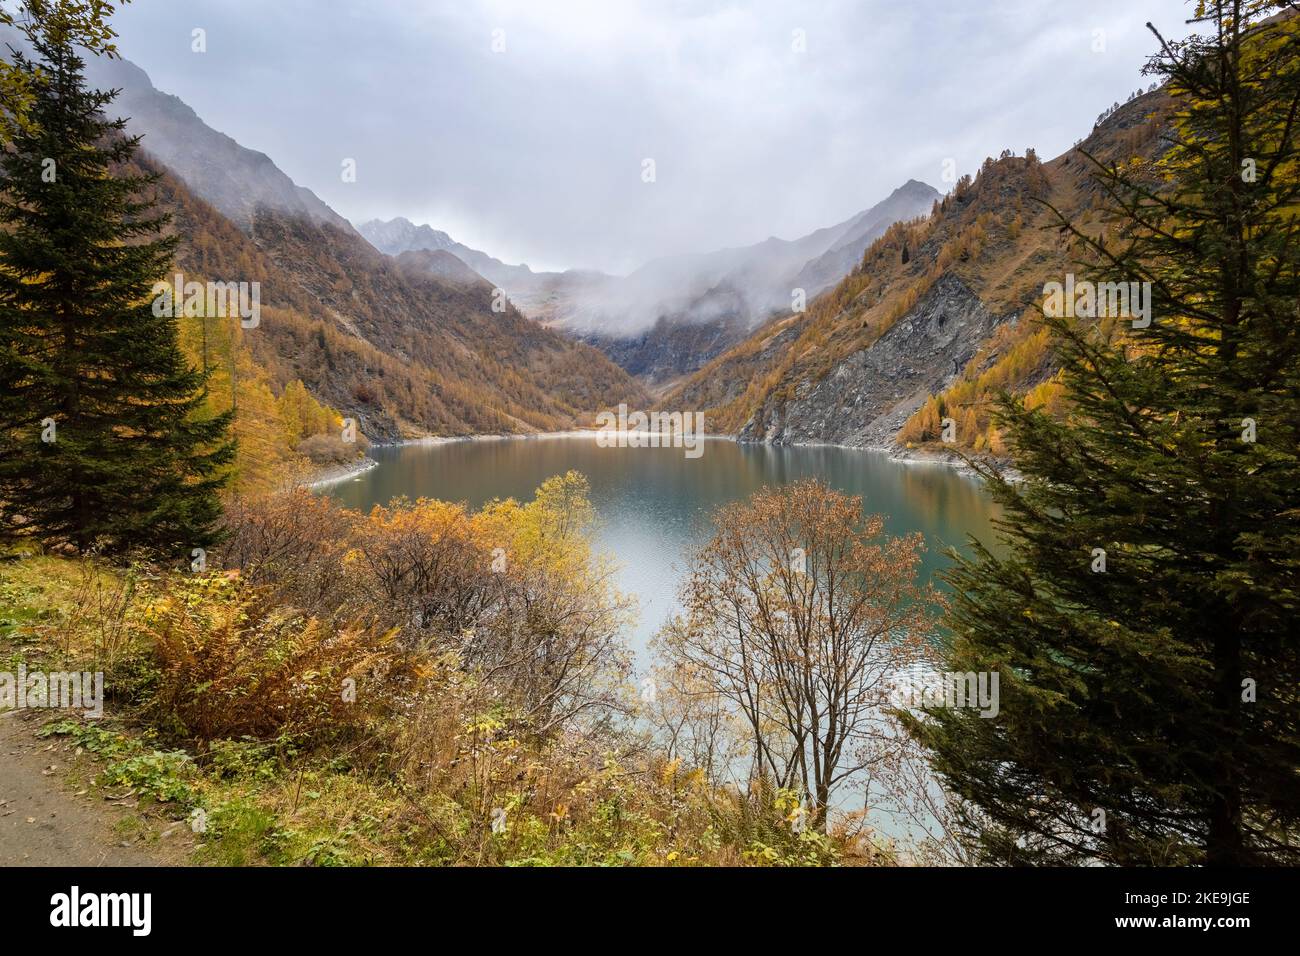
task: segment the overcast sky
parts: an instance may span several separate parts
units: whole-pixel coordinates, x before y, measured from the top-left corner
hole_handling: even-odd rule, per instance
[[[621,273],[654,257],[752,243],[772,235],[794,238],[872,205],[910,177],[944,190],[943,161],[952,157],[959,173],[974,172],[986,155],[1034,146],[1046,160],[1087,133],[1099,112],[1150,81],[1139,73],[1154,44],[1145,20],[1180,38],[1190,6],[1179,0],[755,0],[136,0],[116,17],[121,52],[148,72],[157,87],[184,98],[209,124],[271,157],[286,173],[354,221],[402,215],[504,259],[543,268],[590,267]],[[205,29],[207,53],[191,53],[193,29]],[[342,162],[356,160],[356,183],[342,181]],[[654,159],[655,182],[643,182],[644,160]]]

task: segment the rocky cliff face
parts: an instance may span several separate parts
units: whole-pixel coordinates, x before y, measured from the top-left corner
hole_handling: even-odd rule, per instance
[[[818,381],[799,381],[792,399],[770,398],[740,431],[740,439],[778,444],[825,443],[873,447],[889,446],[901,425],[930,395],[945,388],[974,356],[977,348],[997,326],[1012,316],[994,316],[958,276],[946,273],[930,289],[917,305],[871,346],[849,355]]]

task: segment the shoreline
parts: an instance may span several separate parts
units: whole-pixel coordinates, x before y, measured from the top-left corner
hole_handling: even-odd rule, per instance
[[[355,461],[339,465],[330,465],[317,470],[307,476],[299,484],[311,490],[344,482],[365,473],[378,466],[379,462],[367,456]]]
[[[950,468],[967,478],[977,479],[981,477],[966,460],[956,453],[929,446],[908,447],[896,445],[854,445],[831,442],[796,442],[780,445],[774,445],[764,442],[739,439],[735,436],[726,436],[741,444],[778,448],[786,447],[799,448],[834,448],[862,452],[869,452],[886,455],[890,462],[905,465],[932,465]],[[993,459],[993,463],[1000,466],[1002,475],[1008,482],[1017,483],[1024,481],[1023,476],[1008,463]]]
[[[479,434],[467,436],[433,436],[382,443],[376,442],[372,443],[372,447],[394,448],[415,445],[436,445],[460,442],[522,440],[544,440],[549,439],[597,437],[603,430],[594,429],[574,429],[548,432],[489,434]],[[694,436],[699,440],[737,440],[735,435],[705,435]],[[668,432],[630,431],[622,434],[655,435],[672,435]]]
[[[781,445],[742,439],[734,434],[712,434],[698,437],[705,441],[729,441],[743,445],[772,448],[834,448],[886,455],[891,462],[906,465],[930,465],[950,468],[968,478],[979,478],[978,473],[964,460],[955,453],[929,447],[906,448],[902,446],[852,445],[830,442],[797,442]],[[389,442],[372,442],[371,448],[397,448],[422,445],[433,446],[464,442],[519,441],[596,437],[601,432],[596,429],[569,429],[560,431],[517,434],[479,434],[463,436],[426,436]],[[367,455],[363,459],[343,465],[328,466],[308,476],[301,484],[311,489],[342,483],[377,467],[380,463]],[[1003,475],[1009,482],[1018,483],[1024,480],[1021,474],[1007,465]]]

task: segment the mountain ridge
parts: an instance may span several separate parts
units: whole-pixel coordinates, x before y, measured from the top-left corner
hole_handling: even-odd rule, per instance
[[[267,154],[244,146],[231,137],[207,125],[189,105],[176,96],[157,89],[144,69],[124,58],[87,57],[86,76],[94,86],[121,90],[112,110],[127,118],[127,131],[141,137],[146,149],[221,213],[242,227],[251,223],[254,209],[261,205],[306,216],[351,232],[353,226],[309,189],[293,182]]]

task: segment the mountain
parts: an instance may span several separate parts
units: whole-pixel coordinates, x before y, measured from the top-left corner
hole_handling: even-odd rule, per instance
[[[441,250],[433,251],[422,250],[403,253],[395,257],[399,270],[409,274],[431,276],[452,284],[471,285],[484,283],[483,278],[454,255],[449,252]]]
[[[574,310],[557,324],[602,350],[625,369],[661,387],[695,371],[730,346],[738,343],[773,312],[789,312],[797,288],[808,302],[848,273],[859,262],[863,249],[894,223],[927,215],[941,194],[929,186],[911,179],[883,201],[845,221],[790,242],[773,237],[755,245],[697,256],[682,256],[651,262],[618,285],[599,288],[600,297],[587,296],[587,310]]]
[[[819,256],[806,262],[793,280],[794,286],[807,289],[811,295],[829,288],[846,276],[860,263],[867,248],[895,222],[909,220],[928,213],[941,196],[938,192],[928,185],[915,180],[910,180],[895,191],[885,200],[855,217],[840,232],[834,244]]]
[[[599,352],[542,327],[508,306],[504,312],[492,311],[492,286],[448,254],[418,253],[393,259],[377,252],[354,233],[305,217],[258,206],[247,231],[240,229],[149,156],[141,160],[144,168],[166,172],[156,188],[161,205],[173,215],[172,227],[181,240],[176,266],[188,276],[260,283],[262,320],[255,329],[228,328],[274,388],[300,379],[315,398],[356,418],[366,436],[387,441],[433,434],[523,433],[566,428],[591,421],[596,411],[624,401],[641,402],[645,397],[638,385]]]
[[[403,218],[362,223],[357,230],[379,250],[393,255],[412,250],[436,250],[449,252],[502,289],[522,311],[548,325],[598,347],[629,372],[654,384],[674,380],[695,370],[744,336],[774,311],[789,310],[795,289],[803,289],[808,300],[838,281],[856,265],[867,245],[893,223],[927,214],[941,194],[929,186],[911,179],[880,203],[844,221],[792,241],[771,237],[755,245],[656,259],[625,277],[575,270],[562,273],[535,273],[525,265],[513,266],[457,242],[445,233]]]
[[[807,313],[777,315],[672,390],[660,402],[664,407],[705,411],[718,429],[743,439],[778,444],[827,443],[888,448],[937,441],[940,419],[950,417],[958,424],[958,444],[972,450],[999,453],[999,437],[989,415],[997,390],[1006,388],[1041,404],[1056,400],[1058,388],[1047,334],[1032,320],[1046,283],[1075,270],[1081,250],[1058,228],[1044,201],[1090,230],[1105,229],[1102,198],[1082,149],[1106,163],[1157,158],[1170,101],[1163,91],[1140,93],[1100,121],[1088,138],[1052,162],[1042,163],[1033,152],[987,160],[976,178],[963,177],[927,220],[891,224],[868,247],[854,270],[812,303]]]
[[[625,324],[642,324],[647,319],[677,313],[681,318],[706,320],[737,312],[752,322],[775,310],[789,310],[794,289],[803,288],[808,300],[843,277],[859,261],[862,250],[892,223],[928,214],[941,195],[931,187],[911,179],[883,201],[841,223],[790,241],[772,237],[753,245],[698,255],[687,255],[655,260],[628,276],[606,308],[605,321],[613,321],[615,309]],[[848,262],[842,270],[832,271],[839,250],[848,250]],[[615,327],[606,324],[599,330],[609,335]]]
[[[521,292],[534,283],[544,281],[545,274],[535,274],[525,265],[509,265],[484,253],[455,241],[446,233],[425,225],[417,226],[402,216],[388,221],[372,220],[357,227],[359,233],[381,252],[395,256],[407,252],[426,251],[445,252],[454,256],[467,266],[514,297],[513,289]]]
[[[561,273],[546,272],[534,273],[526,264],[510,265],[483,252],[461,244],[444,232],[425,224],[417,225],[403,216],[386,221],[375,219],[359,224],[356,230],[382,253],[395,256],[414,251],[441,251],[449,253],[487,280],[503,290],[514,304],[531,317],[547,325],[586,289],[595,287],[615,278],[595,271],[572,270]]]
[[[156,89],[145,71],[124,58],[87,57],[86,75],[92,86],[122,91],[112,106],[116,114],[128,118],[128,133],[145,137],[145,148],[157,159],[182,178],[193,191],[242,228],[250,224],[256,207],[265,206],[282,212],[302,216],[351,232],[350,224],[308,189],[297,185],[263,153],[243,147],[232,138],[208,126],[179,98]]]
[[[596,350],[532,322],[512,306],[494,310],[493,286],[442,249],[395,259],[377,252],[348,222],[307,189],[297,185],[268,158],[211,128],[179,99],[156,89],[144,71],[128,61],[89,57],[86,71],[93,85],[121,89],[111,112],[128,117],[128,130],[143,137],[138,166],[161,176],[155,191],[181,241],[176,265],[188,278],[259,283],[262,315],[257,328],[226,327],[226,354],[249,357],[252,368],[239,368],[243,358],[232,358],[231,375],[259,377],[278,390],[299,379],[316,398],[358,419],[364,433],[381,441],[420,436],[552,430],[590,422],[597,411],[623,401],[646,402],[642,387]],[[10,30],[2,39],[22,48]]]
[[[358,226],[358,231],[379,251],[395,256],[408,251],[450,251],[457,249],[466,252],[474,251],[455,242],[447,233],[433,229],[427,225],[417,226],[402,216],[388,221],[372,220]]]

